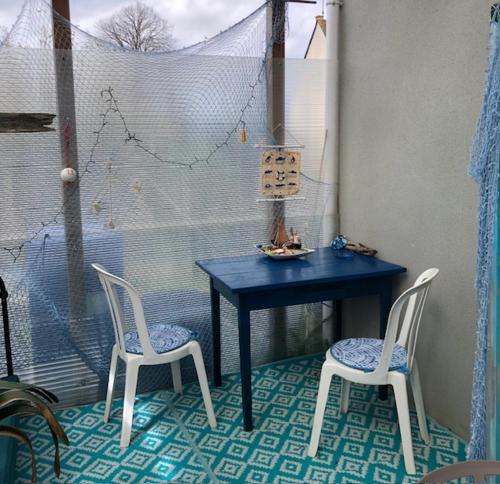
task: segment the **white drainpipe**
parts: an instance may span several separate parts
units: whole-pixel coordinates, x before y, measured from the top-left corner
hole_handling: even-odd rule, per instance
[[[325,121],[326,137],[322,173],[324,181],[332,184],[329,202],[326,210],[323,228],[323,239],[324,245],[328,245],[340,229],[339,224],[339,116],[340,99],[339,92],[339,42],[340,8],[343,2],[339,0],[326,0],[326,51],[327,65],[325,99]],[[331,343],[332,331],[332,324],[323,324],[323,339]],[[324,306],[323,315],[323,320],[332,316],[331,308]]]

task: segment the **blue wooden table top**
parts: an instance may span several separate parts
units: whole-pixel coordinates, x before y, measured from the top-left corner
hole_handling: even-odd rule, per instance
[[[387,276],[406,272],[406,268],[371,257],[355,254],[350,258],[336,258],[336,251],[328,247],[318,249],[312,254],[304,258],[278,261],[261,254],[235,257],[228,257],[196,261],[197,265],[214,279],[221,283],[234,293],[244,293],[259,290],[293,287],[315,284],[338,282],[348,280]]]

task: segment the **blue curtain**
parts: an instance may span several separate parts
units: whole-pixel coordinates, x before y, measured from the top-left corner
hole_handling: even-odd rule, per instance
[[[469,173],[480,186],[480,201],[478,215],[477,271],[476,275],[477,309],[476,347],[473,379],[471,421],[471,437],[467,455],[468,459],[485,459],[487,455],[487,402],[488,370],[488,352],[490,296],[490,287],[492,276],[495,245],[495,231],[498,203],[498,187],[500,152],[500,36],[498,21],[500,14],[498,5],[492,13],[489,65],[483,104],[471,152],[471,159]]]

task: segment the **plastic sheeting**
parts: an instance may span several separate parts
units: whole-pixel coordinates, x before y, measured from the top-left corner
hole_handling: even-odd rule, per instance
[[[194,260],[253,253],[253,244],[269,241],[275,224],[269,202],[261,202],[258,143],[273,143],[275,127],[268,126],[268,82],[273,69],[268,59],[275,31],[269,32],[266,4],[225,32],[193,46],[173,52],[141,53],[124,50],[94,37],[57,18],[56,36],[71,28],[72,51],[53,51],[52,10],[44,0],[28,0],[0,52],[0,104],[4,112],[58,112],[58,104],[73,101],[58,77],[68,80],[67,72],[56,73],[57,60],[72,58],[75,118],[54,121],[55,132],[0,135],[2,212],[0,223],[0,269],[9,289],[16,374],[54,389],[65,404],[96,400],[105,386],[114,333],[103,295],[90,263],[97,262],[130,281],[143,293],[147,321],[182,324],[199,333],[209,372],[211,348],[210,310],[207,278],[195,265]],[[308,247],[318,246],[324,212],[333,188],[322,180],[322,159],[325,135],[324,118],[324,89],[326,61],[286,60],[285,65],[285,142],[303,145],[300,196],[284,202],[286,227],[299,231]],[[252,316],[253,356],[255,364],[321,349],[321,313],[313,308],[288,308],[285,327],[278,330],[269,311],[259,311]],[[79,201],[82,237],[67,229],[80,222],[66,218],[59,173],[66,157],[79,158]],[[223,367],[225,372],[238,370],[237,326],[234,308],[224,303],[222,327]],[[163,368],[141,371],[140,390],[170,386],[170,372]],[[131,324],[130,306],[124,297],[125,312]],[[247,142],[241,142],[241,129],[246,128]]]

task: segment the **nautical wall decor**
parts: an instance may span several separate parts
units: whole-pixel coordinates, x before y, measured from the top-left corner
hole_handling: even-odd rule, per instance
[[[300,175],[301,153],[297,151],[290,151],[282,149],[269,149],[262,152],[261,157],[260,169],[261,181],[261,192],[266,197],[283,197],[298,194],[300,187]]]

